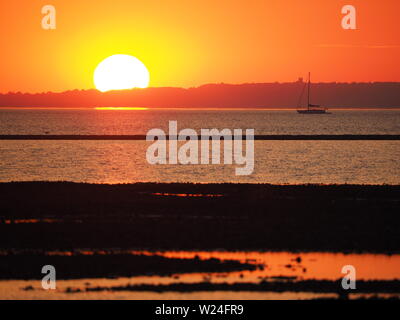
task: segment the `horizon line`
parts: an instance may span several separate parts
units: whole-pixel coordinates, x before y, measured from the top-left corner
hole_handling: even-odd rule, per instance
[[[104,94],[116,92],[141,91],[152,89],[178,89],[187,90],[200,88],[205,86],[220,85],[233,86],[252,85],[275,84],[291,84],[302,83],[304,84],[308,82],[303,78],[303,82],[298,80],[289,82],[281,82],[277,81],[271,82],[248,82],[236,83],[214,82],[206,83],[196,86],[187,87],[171,86],[150,86],[145,88],[141,88],[137,87],[129,89],[121,89],[105,91],[103,92],[95,88],[79,89],[78,88],[72,89],[67,89],[63,91],[50,91],[32,92],[12,91],[4,92],[0,92],[0,95],[21,94],[29,94],[33,95],[38,94],[48,94],[50,93],[57,94],[78,91],[95,91],[101,94]],[[312,82],[313,85],[318,84],[400,84],[400,80],[398,81],[346,81],[340,82],[334,81]]]

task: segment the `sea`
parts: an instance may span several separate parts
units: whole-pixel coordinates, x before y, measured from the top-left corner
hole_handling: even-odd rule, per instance
[[[229,182],[233,183],[312,184],[400,184],[400,141],[383,141],[365,140],[361,141],[317,140],[256,140],[254,144],[254,171],[248,175],[236,175],[237,164],[199,164],[193,165],[173,164],[149,165],[145,153],[152,142],[138,140],[0,140],[0,182],[19,181],[67,181],[97,183],[170,182],[217,183]],[[0,135],[144,135],[151,129],[162,129],[168,134],[169,121],[177,121],[178,131],[187,128],[193,129],[200,134],[200,129],[253,129],[256,135],[337,135],[345,134],[368,135],[400,135],[400,110],[330,110],[332,114],[312,115],[302,115],[293,110],[208,110],[172,109],[123,110],[19,108],[1,108],[0,113]]]
[[[252,174],[239,176],[235,174],[236,164],[185,165],[181,164],[152,165],[146,161],[146,152],[151,142],[143,140],[0,140],[0,182],[21,181],[66,181],[100,183],[168,182],[218,183],[325,184],[400,184],[400,141],[296,140],[256,140],[254,151],[254,170]],[[253,271],[213,273],[191,273],[174,275],[170,277],[151,275],[127,278],[113,278],[57,280],[57,290],[42,290],[40,280],[14,280],[0,281],[0,297],[6,299],[284,299],[338,298],[336,293],[304,292],[222,291],[165,292],[147,291],[111,290],[120,286],[150,284],[155,285],[206,283],[236,283],[245,282],[257,284],[263,281],[334,280],[342,278],[342,268],[345,264],[357,267],[357,280],[392,280],[400,278],[400,254],[392,254],[313,252],[232,252],[224,251],[206,252],[191,251],[138,252],[178,258],[214,258],[253,263],[263,267]],[[39,109],[4,108],[0,110],[0,135],[145,135],[149,130],[157,128],[168,132],[169,121],[177,121],[178,130],[189,128],[198,132],[202,129],[254,129],[255,135],[322,135],[326,134],[387,135],[400,135],[400,110],[332,110],[330,115],[301,115],[292,110],[188,110],[184,109],[154,110]],[[398,294],[379,293],[379,298],[399,298]],[[369,298],[373,295],[354,293],[351,298]],[[102,292],[98,287],[108,288]]]

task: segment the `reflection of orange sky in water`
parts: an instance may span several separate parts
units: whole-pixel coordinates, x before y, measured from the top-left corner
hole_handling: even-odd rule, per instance
[[[144,107],[97,107],[93,109],[100,110],[148,110],[148,108]]]
[[[193,258],[197,255],[201,259],[217,258],[224,260],[241,260],[239,261],[266,265],[265,270],[250,271],[229,273],[229,278],[234,277],[236,282],[240,280],[235,277],[244,274],[240,281],[251,281],[262,280],[258,277],[270,277],[283,276],[292,277],[297,276],[297,279],[320,279],[335,280],[343,277],[341,270],[344,265],[353,265],[356,269],[356,276],[358,280],[387,280],[400,279],[400,255],[366,254],[321,253],[299,253],[277,252],[164,252],[156,252],[168,258]],[[294,260],[301,256],[301,262],[299,263]],[[228,281],[225,277],[221,281]],[[305,267],[306,272],[302,271]]]
[[[350,254],[321,252],[301,253],[279,252],[247,252],[239,251],[235,252],[217,251],[167,251],[163,252],[112,250],[113,253],[126,253],[148,255],[160,255],[169,258],[192,259],[196,256],[200,259],[209,259],[214,258],[222,260],[235,260],[244,263],[256,264],[265,267],[254,271],[247,271],[212,273],[198,273],[178,274],[174,277],[143,276],[135,277],[136,282],[152,284],[178,282],[197,282],[207,280],[214,282],[226,282],[230,283],[241,282],[256,282],[275,277],[291,277],[300,280],[316,279],[321,280],[336,280],[345,276],[341,272],[343,265],[353,265],[356,269],[356,280],[391,280],[400,279],[400,255],[372,254],[368,253],[360,254]],[[75,253],[87,255],[98,254],[111,254],[108,250],[93,251],[89,250],[76,250]],[[52,255],[73,255],[68,251],[57,251],[46,253]]]
[[[112,298],[125,299],[230,299],[301,299],[324,298],[337,298],[337,294],[331,293],[293,292],[236,292],[230,291],[198,292],[143,292],[127,291],[107,292],[98,291],[91,292],[65,293],[67,288],[78,288],[82,289],[90,287],[113,287],[144,284],[157,285],[161,284],[166,285],[173,283],[197,283],[207,281],[214,283],[257,283],[265,279],[272,281],[278,276],[297,277],[296,280],[306,280],[310,279],[323,280],[336,280],[343,277],[340,271],[344,264],[353,264],[357,270],[357,280],[391,280],[400,279],[400,255],[366,254],[318,253],[259,252],[198,252],[178,251],[155,252],[145,251],[103,250],[96,251],[88,250],[75,250],[74,254],[81,254],[90,255],[95,254],[126,253],[152,255],[160,255],[171,258],[184,258],[189,259],[197,256],[201,259],[217,258],[224,260],[237,260],[259,264],[268,264],[264,270],[218,273],[196,273],[176,274],[172,276],[161,276],[155,275],[110,279],[103,278],[91,279],[58,280],[57,285],[57,290],[48,295],[49,291],[41,290],[41,281],[0,281],[0,297],[11,297],[19,299],[54,299],[58,298],[67,299],[108,299]],[[377,294],[355,294],[348,298],[368,298]],[[72,252],[54,251],[46,254],[72,255]],[[398,297],[398,294],[378,294],[381,298]],[[28,286],[33,286],[36,290],[20,290]],[[299,266],[293,269],[284,266],[288,264]],[[299,257],[303,260],[299,263],[295,260]],[[279,281],[285,281],[285,279],[275,279]],[[305,266],[306,272],[302,271]]]

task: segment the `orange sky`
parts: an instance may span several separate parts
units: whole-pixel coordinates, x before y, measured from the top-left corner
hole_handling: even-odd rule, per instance
[[[108,56],[119,53],[130,54],[141,60],[150,69],[150,86],[196,86],[206,83],[228,83],[293,81],[311,71],[314,81],[400,81],[400,0],[248,0],[244,1],[226,0],[158,0],[98,0],[94,1],[84,0],[2,0],[0,4],[0,35],[2,43],[0,54],[0,92],[16,91],[29,92],[58,91],[93,88],[93,72],[97,64]],[[342,30],[341,25],[341,7],[346,4],[353,4],[357,10],[357,30]],[[41,7],[47,4],[55,5],[57,12],[57,30],[43,30],[41,26]]]

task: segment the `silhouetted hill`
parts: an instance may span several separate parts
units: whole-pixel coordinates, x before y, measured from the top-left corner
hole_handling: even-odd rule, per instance
[[[58,93],[51,92],[34,94],[22,93],[14,93],[0,94],[0,106],[5,107],[143,107],[166,108],[170,107],[211,108],[297,108],[298,101],[305,84],[301,81],[292,83],[267,83],[230,85],[232,84],[209,84],[189,89],[170,87],[164,87],[115,91],[103,93],[96,90],[75,90]],[[317,83],[312,85],[311,98],[312,103],[320,104],[328,107],[400,107],[400,83]],[[303,100],[303,106],[305,101],[305,94]]]

